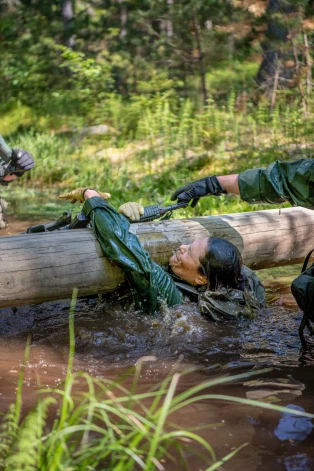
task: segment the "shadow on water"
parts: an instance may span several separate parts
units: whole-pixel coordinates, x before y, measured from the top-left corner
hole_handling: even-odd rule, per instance
[[[289,292],[289,284],[299,269],[282,268],[261,272],[267,286],[269,306],[254,320],[245,319],[215,323],[209,321],[197,311],[195,304],[189,303],[171,310],[166,310],[155,316],[145,316],[134,311],[130,306],[131,299],[122,292],[114,296],[87,298],[78,300],[75,318],[76,349],[75,368],[86,371],[93,375],[116,379],[140,358],[150,356],[152,360],[146,362],[141,374],[141,387],[148,387],[163,379],[180,357],[179,369],[184,370],[193,367],[193,372],[181,378],[179,387],[181,391],[209,378],[271,367],[271,371],[254,378],[216,388],[214,392],[270,402],[314,413],[314,341],[310,341],[312,346],[304,355],[300,351],[298,328],[301,317]],[[227,471],[314,471],[314,438],[313,425],[310,419],[224,402],[203,400],[186,408],[184,413],[175,413],[171,419],[178,427],[202,427],[209,424],[215,425],[200,432],[213,446],[219,458],[246,442],[250,444],[220,469]],[[0,310],[0,352],[1,356],[0,379],[0,398],[1,410],[5,410],[14,399],[19,368],[24,352],[26,336],[32,334],[31,354],[24,385],[24,408],[34,405],[37,385],[55,386],[63,380],[66,371],[68,347],[68,317],[69,301]],[[191,470],[196,471],[202,469],[197,457],[192,459]]]

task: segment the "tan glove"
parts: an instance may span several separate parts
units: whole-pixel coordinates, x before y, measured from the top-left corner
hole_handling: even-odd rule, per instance
[[[70,192],[67,192],[59,195],[59,199],[60,198],[64,200],[70,200],[73,205],[76,201],[77,201],[81,203],[85,202],[84,195],[85,190],[90,189],[87,187],[81,187],[75,189]],[[98,192],[100,197],[104,199],[108,199],[111,197],[110,193],[106,193],[96,190],[94,190]]]
[[[128,202],[121,205],[118,209],[118,211],[129,219],[134,222],[136,222],[140,221],[140,217],[144,214],[144,208],[140,203],[134,202]]]

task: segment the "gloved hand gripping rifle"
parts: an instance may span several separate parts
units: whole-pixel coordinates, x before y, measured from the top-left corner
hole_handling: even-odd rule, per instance
[[[144,214],[140,216],[140,221],[138,222],[146,222],[161,218],[161,220],[167,220],[171,217],[173,210],[186,208],[188,204],[184,202],[180,202],[169,206],[159,206],[156,204],[149,206],[144,207]]]
[[[71,211],[67,211],[56,221],[44,224],[32,226],[27,229],[26,233],[49,232],[57,230],[68,230],[85,228],[89,226],[90,220],[83,213],[79,213],[72,219]],[[186,207],[188,203],[182,202],[168,206],[159,206],[155,204],[144,208],[144,214],[140,217],[140,222],[146,222],[161,218],[161,220],[169,220],[173,211],[177,209],[181,209]]]

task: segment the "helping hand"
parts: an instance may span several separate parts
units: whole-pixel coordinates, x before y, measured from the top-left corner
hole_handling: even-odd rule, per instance
[[[35,167],[35,163],[33,157],[30,153],[22,149],[13,148],[11,161],[7,167],[5,172],[6,174],[13,173],[18,177],[22,177],[25,172],[30,170]]]
[[[77,201],[81,203],[85,202],[84,195],[85,191],[91,188],[85,187],[80,187],[75,189],[70,192],[67,192],[59,195],[59,198],[66,200],[71,200],[69,201],[73,204]],[[106,200],[110,198],[111,197],[110,193],[101,192],[97,190],[96,190],[99,194],[100,197]]]
[[[138,222],[140,221],[140,217],[144,214],[144,208],[140,203],[134,202],[128,202],[121,205],[118,209],[118,211],[129,219],[134,222]]]
[[[172,202],[177,199],[179,203],[180,202],[184,202],[189,203],[192,199],[191,207],[194,208],[197,204],[200,198],[204,196],[219,196],[223,193],[226,194],[227,192],[220,183],[215,174],[214,176],[208,177],[202,179],[188,184],[181,187],[175,191],[171,197]]]

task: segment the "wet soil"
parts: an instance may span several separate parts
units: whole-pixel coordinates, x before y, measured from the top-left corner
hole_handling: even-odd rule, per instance
[[[205,380],[222,375],[253,371],[270,367],[271,371],[241,382],[232,382],[213,391],[218,393],[268,401],[314,413],[314,341],[310,340],[311,347],[305,354],[300,351],[298,328],[301,316],[290,292],[290,281],[299,273],[299,266],[259,271],[268,291],[268,307],[255,319],[212,323],[199,314],[193,302],[151,317],[133,311],[129,305],[129,298],[122,292],[117,296],[98,297],[81,299],[77,304],[75,318],[76,348],[75,369],[86,371],[95,376],[116,379],[144,356],[156,357],[144,365],[141,377],[141,388],[149,387],[164,378],[180,358],[179,370],[184,370],[193,367],[194,371],[180,379],[179,389],[184,390]],[[229,471],[314,471],[314,435],[312,422],[308,419],[297,418],[292,415],[224,402],[204,400],[187,408],[171,417],[172,422],[184,428],[214,424],[200,432],[211,444],[220,458],[241,444],[249,442],[234,458],[219,469]],[[15,398],[18,374],[28,334],[32,337],[31,355],[24,383],[24,411],[35,404],[38,385],[56,386],[64,379],[66,369],[68,346],[68,317],[69,301],[58,302],[0,310],[0,410],[5,411]],[[35,221],[10,221],[9,233],[20,233]],[[204,469],[197,457],[191,460],[191,471]],[[180,466],[165,463],[166,469],[180,470]],[[8,232],[1,231],[0,235],[8,235]]]

